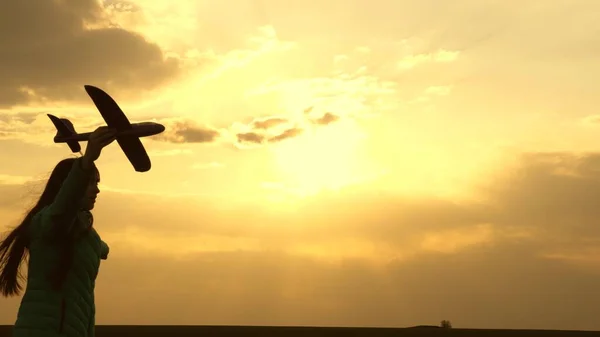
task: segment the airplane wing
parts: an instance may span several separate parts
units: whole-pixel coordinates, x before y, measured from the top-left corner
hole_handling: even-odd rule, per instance
[[[116,102],[104,91],[94,86],[86,85],[84,87],[86,91],[91,98],[109,127],[116,129],[118,132],[132,129],[131,124]],[[143,172],[150,170],[151,166],[151,162],[145,149],[139,138],[135,136],[117,136],[117,142],[136,171]]]

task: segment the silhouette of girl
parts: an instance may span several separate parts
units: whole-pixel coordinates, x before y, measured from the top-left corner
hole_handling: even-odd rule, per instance
[[[0,244],[0,291],[4,297],[18,295],[22,289],[20,282],[23,278],[19,271],[21,263],[28,254],[27,285],[21,302],[13,332],[13,337],[34,336],[38,337],[49,336],[90,337],[95,336],[95,307],[94,294],[95,282],[101,259],[107,259],[109,249],[92,226],[93,218],[91,213],[98,193],[99,173],[94,163],[98,159],[103,148],[115,140],[115,130],[100,126],[90,136],[85,153],[82,157],[62,160],[55,167],[38,202],[28,213],[20,225],[10,232]]]

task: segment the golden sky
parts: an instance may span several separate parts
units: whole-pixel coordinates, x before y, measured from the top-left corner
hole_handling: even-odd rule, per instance
[[[67,146],[51,142],[55,132],[45,113],[70,118],[78,131],[90,131],[104,123],[82,86],[87,83],[104,89],[118,101],[131,121],[157,121],[168,127],[164,134],[143,140],[154,166],[148,173],[136,173],[116,143],[106,149],[98,163],[102,175],[101,194],[94,212],[97,229],[112,251],[102,265],[97,290],[97,324],[199,324],[405,326],[451,321],[455,327],[493,328],[600,329],[596,311],[600,304],[600,135],[598,79],[600,75],[600,2],[593,0],[369,0],[221,0],[139,0],[135,1],[57,0],[10,0],[0,14],[0,199],[0,215],[7,228],[16,224],[38,195],[48,174],[60,159],[71,156]],[[14,298],[0,306],[0,324],[13,324],[20,299]]]

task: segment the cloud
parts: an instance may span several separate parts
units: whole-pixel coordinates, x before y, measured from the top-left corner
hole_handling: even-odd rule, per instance
[[[111,245],[111,257],[103,263],[96,287],[99,324],[182,324],[348,326],[408,326],[420,324],[438,324],[441,319],[450,319],[456,327],[476,328],[579,329],[595,330],[597,323],[594,308],[600,305],[600,300],[594,294],[598,274],[577,269],[555,260],[541,259],[530,255],[526,246],[513,244],[450,255],[424,254],[412,262],[391,261],[378,268],[359,259],[350,259],[340,263],[330,263],[279,251],[255,251],[202,252],[180,259],[167,258],[155,252],[127,247],[125,241]],[[187,303],[188,310],[173,312],[182,303]],[[19,303],[15,300],[9,307],[15,310]],[[158,301],[162,304],[158,307],[151,306]],[[166,283],[172,286],[168,289],[163,288]],[[155,294],[151,299],[147,292]]]
[[[260,144],[264,142],[265,138],[265,136],[261,134],[254,132],[248,132],[244,133],[240,133],[236,135],[238,142],[245,143],[249,143]]]
[[[236,141],[242,144],[252,144],[256,145],[280,142],[281,141],[298,136],[302,133],[302,129],[294,126],[290,119],[283,117],[276,117],[272,116],[270,117],[254,119],[249,125],[238,125],[233,127],[234,130],[239,129],[244,131],[235,133]]]
[[[129,1],[111,0],[104,0],[104,6],[108,9],[110,9],[117,12],[135,12],[140,11],[143,9],[142,8],[133,2]]]
[[[110,259],[104,261],[96,284],[97,324],[145,325],[149,324],[182,325],[214,324],[222,325],[341,326],[411,326],[421,324],[438,324],[443,319],[450,319],[456,328],[526,328],[598,330],[595,308],[600,304],[599,298],[594,295],[599,274],[573,268],[559,261],[532,257],[525,245],[509,245],[445,256],[425,254],[413,262],[392,261],[379,268],[360,260],[348,260],[343,263],[330,263],[278,251],[253,252],[249,251],[205,252],[178,259],[169,258],[148,250],[140,250],[112,240]],[[11,324],[20,299],[7,299],[0,312],[4,324]],[[187,310],[175,310],[185,302]]]
[[[520,166],[506,176],[506,183],[496,185],[486,191],[488,197],[494,199],[498,208],[493,217],[495,222],[502,226],[518,226],[522,228],[531,228],[539,231],[539,235],[550,236],[556,239],[571,240],[581,240],[595,238],[600,238],[600,229],[597,225],[597,220],[600,215],[600,210],[595,202],[600,199],[600,153],[577,154],[564,152],[565,153],[532,153],[523,156]]]
[[[57,132],[45,115],[39,112],[29,112],[25,111],[21,112],[13,112],[4,110],[0,110],[0,138],[7,139],[25,139],[31,142],[46,145],[50,142],[47,141]]]
[[[321,125],[327,125],[337,121],[341,118],[340,117],[329,112],[327,112],[321,117],[313,120],[314,123]]]
[[[299,135],[303,132],[303,130],[299,128],[291,128],[284,131],[280,134],[276,136],[269,138],[269,142],[274,143],[274,142],[278,142],[291,138],[295,137]]]
[[[194,127],[186,126],[188,127],[183,127],[177,130],[176,134],[182,138],[182,142],[195,143],[202,143],[211,142],[215,140],[219,135],[218,131],[210,129],[206,129]]]
[[[195,122],[187,120],[185,121],[173,121],[165,120],[165,124],[166,131],[153,138],[159,141],[163,141],[175,143],[211,143],[216,141],[220,137],[220,132],[214,129],[207,127],[198,126]]]
[[[40,145],[48,144],[47,138],[55,133],[55,129],[47,119],[45,113],[33,112],[20,112],[0,111],[0,137],[26,139]],[[264,118],[255,119],[247,125],[242,125],[241,129],[248,130],[247,132],[236,132],[240,127],[235,125],[231,127],[235,136],[234,141],[240,143],[249,143],[258,144],[279,142],[302,134],[302,128],[294,126],[289,118],[272,116]],[[184,120],[175,118],[163,118],[157,121],[166,126],[166,131],[152,138],[154,140],[179,144],[186,143],[214,143],[222,136],[222,132],[212,127],[199,125],[194,121],[188,119]],[[92,129],[98,125],[105,123],[99,117],[87,118],[61,114],[60,117],[69,119],[75,124],[77,131]],[[327,113],[311,122],[322,125],[328,125],[339,118],[331,113]],[[159,156],[173,155],[183,150],[165,150],[163,151],[153,151],[154,155]],[[311,121],[307,115],[304,121]],[[143,120],[152,118],[147,117]]]
[[[389,109],[393,106],[397,109],[398,97],[397,82],[381,78],[372,71],[368,71],[370,64],[365,65],[365,60],[351,60],[360,63],[357,67],[352,65],[327,67],[325,71],[334,73],[330,76],[323,76],[321,72],[309,75],[291,73],[288,79],[275,82],[271,81],[259,84],[257,88],[252,90],[253,96],[264,95],[275,95],[285,97],[294,97],[285,100],[287,112],[296,116],[298,112],[298,107],[301,102],[308,102],[313,103],[303,110],[305,117],[313,118],[320,114],[328,112],[343,112],[343,116],[363,116],[374,111],[382,112]]]
[[[178,60],[165,57],[159,46],[146,40],[140,35],[114,26],[109,21],[100,2],[94,0],[72,1],[55,1],[33,0],[26,3],[18,0],[8,0],[0,14],[0,44],[4,47],[0,59],[0,107],[8,107],[36,102],[43,102],[56,100],[80,101],[89,99],[81,88],[85,84],[93,84],[104,88],[112,92],[127,92],[134,95],[138,90],[152,89],[178,76]]]
[[[245,132],[236,134],[237,143],[265,144],[270,143],[275,143],[279,142],[296,137],[302,134],[304,130],[298,127],[292,127],[275,134],[273,132],[269,133],[262,133],[253,131],[251,132]]]
[[[6,132],[18,132],[24,129],[30,129],[32,125],[41,114],[42,113],[28,112],[14,112],[3,110],[5,111],[0,110],[0,130]]]
[[[0,111],[0,122],[3,123],[8,124],[12,122],[17,123],[30,124],[42,113],[28,112],[18,112]]]
[[[271,117],[266,119],[253,121],[252,126],[256,129],[266,130],[271,128],[288,122],[288,120],[284,118],[276,117]]]
[[[314,107],[311,107],[303,110],[299,120],[296,118],[295,123],[290,119],[285,117],[268,117],[253,120],[248,126],[237,126],[248,131],[236,133],[236,140],[240,143],[263,144],[280,142],[289,139],[299,136],[305,131],[303,127],[295,124],[305,124],[304,126],[309,127],[309,123],[326,126],[337,121],[341,118],[333,113],[327,112],[319,117],[313,118],[310,114]]]
[[[447,63],[455,61],[459,56],[461,52],[455,51],[440,50],[434,53],[424,54],[420,54],[407,56],[398,61],[398,67],[401,69],[410,69],[420,65],[424,63],[432,62],[433,63]]]

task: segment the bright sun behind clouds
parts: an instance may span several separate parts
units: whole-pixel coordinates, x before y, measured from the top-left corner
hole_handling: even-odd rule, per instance
[[[288,186],[297,193],[301,195],[310,195],[326,189],[335,190],[367,179],[370,174],[368,162],[365,162],[363,143],[365,135],[357,124],[351,120],[343,120],[324,128],[306,129],[303,135],[272,147],[275,158],[275,164],[284,180],[283,185]]]

